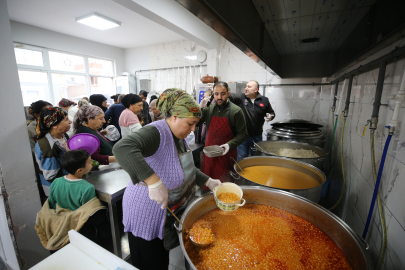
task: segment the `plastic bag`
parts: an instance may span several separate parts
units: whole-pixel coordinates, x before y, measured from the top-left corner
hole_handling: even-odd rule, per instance
[[[104,136],[111,141],[115,141],[119,139],[120,138],[120,134],[117,128],[113,125],[108,125],[110,126],[107,126],[105,130],[106,130],[107,134]]]
[[[187,137],[187,138],[189,145],[194,144],[195,142],[195,135],[193,131],[191,131],[191,132]]]

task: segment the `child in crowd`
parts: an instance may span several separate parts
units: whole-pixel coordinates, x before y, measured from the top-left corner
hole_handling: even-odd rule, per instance
[[[45,231],[53,231],[53,238],[57,234],[60,227],[56,229],[52,228],[47,230],[47,217],[49,221],[49,213],[53,213],[51,209],[56,209],[58,213],[57,205],[72,215],[76,213],[79,217],[70,217],[70,220],[79,220],[71,224],[83,224],[79,231],[83,235],[89,239],[108,249],[111,249],[111,234],[109,222],[107,218],[107,211],[101,202],[96,198],[95,189],[93,185],[83,179],[83,175],[87,174],[92,168],[92,161],[89,153],[85,150],[72,150],[65,153],[61,159],[61,166],[69,175],[57,178],[53,181],[50,187],[50,195],[48,199],[49,207],[46,207],[41,210],[43,214],[39,216],[43,219],[37,220],[37,224]],[[59,215],[51,214],[51,218],[60,223],[61,221],[58,217],[67,219],[68,217]],[[80,219],[85,215],[89,218],[83,223]],[[72,229],[78,228],[77,225],[72,225]]]
[[[139,113],[141,114],[137,114],[137,116],[141,125],[144,126],[145,116],[144,118],[143,114]]]
[[[82,179],[83,175],[88,173],[92,167],[92,162],[89,153],[85,150],[73,150],[65,153],[61,160],[61,165],[64,170],[68,172],[68,175],[55,179],[50,186],[49,206],[54,210],[57,202],[60,207],[74,211],[95,197],[95,189],[93,185]]]

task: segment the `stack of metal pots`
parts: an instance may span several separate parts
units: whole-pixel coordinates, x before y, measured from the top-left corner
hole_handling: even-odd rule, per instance
[[[289,141],[300,142],[305,143],[323,148],[326,140],[326,134],[319,128],[323,127],[322,125],[312,122],[300,119],[292,119],[284,121],[278,122],[272,124],[272,128],[267,130],[267,140],[274,140]]]

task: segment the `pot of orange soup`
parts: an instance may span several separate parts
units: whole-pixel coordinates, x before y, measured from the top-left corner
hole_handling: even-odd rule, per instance
[[[373,268],[368,249],[357,234],[343,221],[331,212],[309,200],[291,193],[262,186],[241,186],[246,203],[244,207],[232,212],[225,212],[217,208],[212,191],[198,198],[189,204],[182,216],[181,221],[187,228],[191,228],[203,221],[211,228],[215,238],[214,244],[202,249],[190,244],[186,232],[180,226],[178,234],[181,248],[186,259],[192,269],[351,269],[360,270]]]
[[[322,187],[326,180],[326,177],[324,173],[313,165],[293,159],[281,157],[261,156],[245,158],[237,162],[234,166],[235,173],[231,172],[231,174],[235,180],[235,184],[240,185],[263,186],[279,189],[293,193],[308,199],[318,204],[321,195]]]

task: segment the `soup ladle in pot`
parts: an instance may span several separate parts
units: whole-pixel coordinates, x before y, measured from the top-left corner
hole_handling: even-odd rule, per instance
[[[234,158],[231,157],[231,158],[239,168],[243,174],[245,174],[243,170]]]
[[[202,248],[206,247],[211,243],[205,244],[201,244],[194,241],[193,240],[190,235],[190,232],[178,218],[170,209],[167,205],[166,207],[168,210],[182,226],[186,231],[188,235],[188,237],[194,246],[195,245],[197,247]]]

